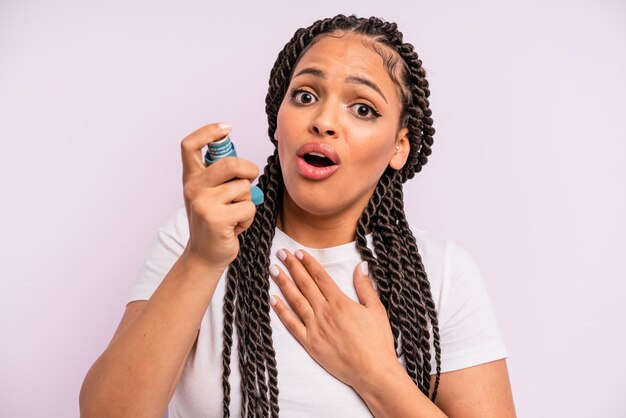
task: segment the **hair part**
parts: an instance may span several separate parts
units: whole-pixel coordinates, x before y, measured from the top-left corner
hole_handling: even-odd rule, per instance
[[[404,357],[408,374],[424,395],[429,396],[431,367],[430,338],[432,329],[436,368],[436,378],[431,400],[435,402],[441,369],[441,354],[438,321],[429,283],[414,236],[405,216],[402,185],[425,165],[431,152],[433,130],[428,98],[430,94],[422,63],[410,44],[404,43],[396,25],[372,16],[368,19],[342,15],[314,22],[310,27],[298,29],[279,54],[270,73],[266,105],[269,139],[276,146],[275,134],[279,107],[288,88],[293,71],[300,57],[323,36],[330,36],[349,31],[364,36],[381,56],[392,79],[398,83],[404,95],[401,121],[409,130],[410,153],[406,163],[399,171],[387,167],[360,218],[355,233],[355,247],[370,267],[370,276],[376,283],[380,299],[387,311],[398,357]],[[242,417],[279,417],[278,374],[275,351],[273,346],[269,299],[269,259],[278,216],[282,208],[284,186],[278,152],[276,147],[258,180],[258,185],[265,193],[265,202],[259,205],[252,226],[239,235],[240,251],[228,268],[223,308],[224,316],[222,363],[223,410],[224,417],[230,417],[230,363],[233,341],[233,322],[237,328],[242,400]],[[372,233],[374,251],[367,246],[367,230]]]

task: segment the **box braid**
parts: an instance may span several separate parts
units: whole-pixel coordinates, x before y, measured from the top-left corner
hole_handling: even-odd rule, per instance
[[[396,24],[373,17],[368,19],[342,15],[317,21],[308,27],[299,29],[279,54],[270,73],[266,105],[269,138],[276,147],[275,137],[278,111],[299,58],[321,37],[350,31],[367,37],[374,41],[371,47],[381,54],[390,76],[400,88],[403,104],[399,125],[409,128],[410,152],[406,163],[399,171],[387,167],[357,225],[355,244],[363,259],[369,263],[371,277],[376,281],[379,296],[388,314],[398,357],[404,356],[408,375],[425,395],[429,395],[431,365],[429,321],[432,327],[436,362],[436,377],[431,400],[435,402],[441,371],[441,354],[438,321],[429,283],[416,242],[405,216],[402,185],[420,171],[428,161],[435,131],[428,99],[430,93],[422,64],[412,45],[402,41],[403,36]],[[242,417],[278,417],[278,374],[270,318],[268,271],[271,247],[284,193],[284,185],[277,148],[269,158],[257,185],[265,192],[265,202],[258,206],[253,224],[239,236],[240,250],[237,257],[228,268],[224,300],[223,357],[223,417],[230,417],[230,361],[233,342],[233,321],[237,326],[242,398]],[[375,254],[367,246],[366,233],[372,231]],[[385,57],[380,44],[390,47],[397,54]]]

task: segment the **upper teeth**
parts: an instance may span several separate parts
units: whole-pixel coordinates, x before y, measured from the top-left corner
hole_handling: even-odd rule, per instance
[[[311,152],[307,154],[313,155],[324,158],[326,158],[326,156],[322,154],[314,152]]]

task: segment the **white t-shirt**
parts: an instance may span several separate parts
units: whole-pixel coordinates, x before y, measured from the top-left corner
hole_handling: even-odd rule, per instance
[[[429,280],[438,318],[441,342],[441,372],[446,372],[508,357],[483,280],[475,262],[468,252],[454,241],[411,226]],[[270,309],[273,342],[276,354],[278,374],[280,416],[289,418],[346,416],[353,417],[372,417],[371,413],[356,391],[336,378],[315,361],[286,328],[274,311]],[[197,345],[191,352],[180,381],[168,407],[169,418],[222,417],[223,393],[222,387],[223,303],[227,268],[221,278],[201,323]],[[185,209],[183,205],[158,231],[157,237],[146,258],[137,281],[131,290],[127,302],[149,299],[185,248],[189,238],[189,228]],[[358,303],[358,299],[353,282],[353,271],[361,259],[354,242],[323,249],[315,249],[302,246],[277,227],[269,261],[283,267],[275,253],[282,247],[292,252],[301,247],[320,262],[344,293]],[[241,398],[237,332],[234,326],[229,380],[231,389],[230,412],[233,417],[241,416]],[[286,300],[279,288],[269,275],[270,292]],[[431,327],[431,374],[437,373]],[[373,250],[372,235],[367,234],[368,246]],[[399,361],[405,365],[403,355]],[[282,269],[289,275],[288,269]]]

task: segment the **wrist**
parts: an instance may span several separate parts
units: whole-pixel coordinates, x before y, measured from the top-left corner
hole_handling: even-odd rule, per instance
[[[355,385],[354,383],[353,388],[361,397],[369,399],[377,399],[384,392],[383,388],[390,386],[402,379],[410,378],[399,361],[397,360],[384,367],[382,367],[367,374],[362,375],[360,380]]]
[[[186,247],[179,259],[179,263],[183,264],[187,269],[207,274],[214,276],[220,277],[223,272],[227,266],[215,265],[211,263],[205,258],[202,257],[189,251]]]

